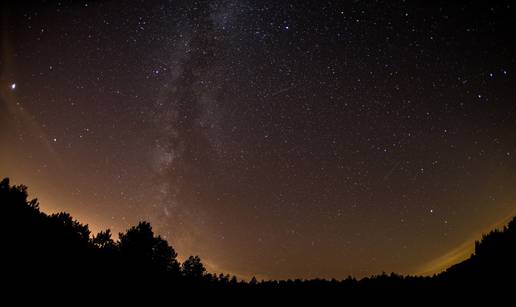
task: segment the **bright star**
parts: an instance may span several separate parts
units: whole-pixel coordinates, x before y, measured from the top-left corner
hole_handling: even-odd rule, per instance
[[[11,90],[15,90],[16,88],[16,83],[12,83],[10,86]]]

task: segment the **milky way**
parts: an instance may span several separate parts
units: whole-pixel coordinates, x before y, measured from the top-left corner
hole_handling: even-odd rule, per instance
[[[363,276],[382,272],[429,273],[467,256],[480,233],[505,221],[516,209],[516,130],[515,95],[516,13],[511,3],[433,3],[424,5],[402,1],[377,2],[299,1],[148,1],[142,2],[76,1],[72,3],[3,3],[1,35],[0,175],[27,185],[46,211],[67,210],[96,231],[109,227],[118,232],[143,219],[150,220],[156,231],[166,237],[182,257],[198,253],[212,271],[233,273],[242,277],[289,278]]]

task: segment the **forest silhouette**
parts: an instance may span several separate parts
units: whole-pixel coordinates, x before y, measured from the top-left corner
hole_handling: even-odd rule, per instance
[[[127,293],[152,293],[158,295],[185,290],[202,290],[245,295],[279,294],[300,296],[323,292],[328,297],[332,295],[345,295],[347,299],[358,298],[381,299],[385,296],[410,295],[451,294],[464,290],[469,291],[491,287],[500,289],[512,285],[511,278],[516,274],[516,216],[501,230],[493,230],[475,243],[474,253],[466,260],[432,276],[404,276],[393,273],[377,275],[360,279],[349,277],[343,280],[307,279],[258,281],[254,276],[250,281],[239,280],[234,276],[207,272],[199,256],[190,256],[182,264],[177,259],[177,253],[163,238],[155,234],[149,222],[142,222],[119,234],[115,241],[110,230],[102,231],[92,236],[88,226],[77,221],[68,213],[47,214],[41,211],[37,199],[28,200],[27,186],[10,184],[9,178],[4,178],[0,184],[0,192],[2,259],[2,276],[13,286],[20,285],[56,291],[81,291],[95,295],[122,288]],[[373,292],[380,296],[369,296]]]

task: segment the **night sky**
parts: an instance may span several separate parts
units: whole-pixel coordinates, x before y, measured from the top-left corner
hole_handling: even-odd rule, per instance
[[[516,5],[497,1],[470,2],[462,1],[261,1],[3,1],[1,5],[0,50],[0,176],[27,186],[46,212],[67,211],[95,231],[110,228],[117,233],[145,219],[176,249],[182,259],[192,254],[200,255],[210,271],[234,274],[242,278],[341,278],[395,271],[402,274],[431,273],[468,256],[481,233],[504,222],[516,212]]]

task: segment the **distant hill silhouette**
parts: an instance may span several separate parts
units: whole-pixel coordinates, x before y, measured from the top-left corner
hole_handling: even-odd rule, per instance
[[[323,293],[325,297],[335,296],[365,300],[382,300],[387,296],[406,297],[411,294],[429,298],[437,293],[454,294],[479,289],[495,288],[500,289],[514,284],[513,279],[516,274],[516,216],[501,230],[495,230],[483,236],[475,245],[475,251],[470,258],[449,268],[445,271],[432,277],[414,276],[403,276],[392,273],[373,276],[358,280],[352,277],[340,281],[319,279],[303,280],[258,281],[254,278],[248,282],[238,281],[235,276],[208,273],[198,256],[191,256],[182,263],[178,263],[176,251],[160,236],[154,234],[150,223],[143,222],[118,235],[118,239],[114,240],[109,229],[93,236],[87,226],[75,220],[67,213],[48,214],[41,212],[37,199],[29,200],[26,186],[11,186],[8,177],[0,182],[0,210],[1,268],[2,278],[13,288],[19,287],[44,290],[48,293],[65,292],[86,296],[104,294],[123,289],[126,297],[152,292],[154,296],[165,296],[185,290],[206,291],[264,298],[265,293],[297,298],[312,294]]]

